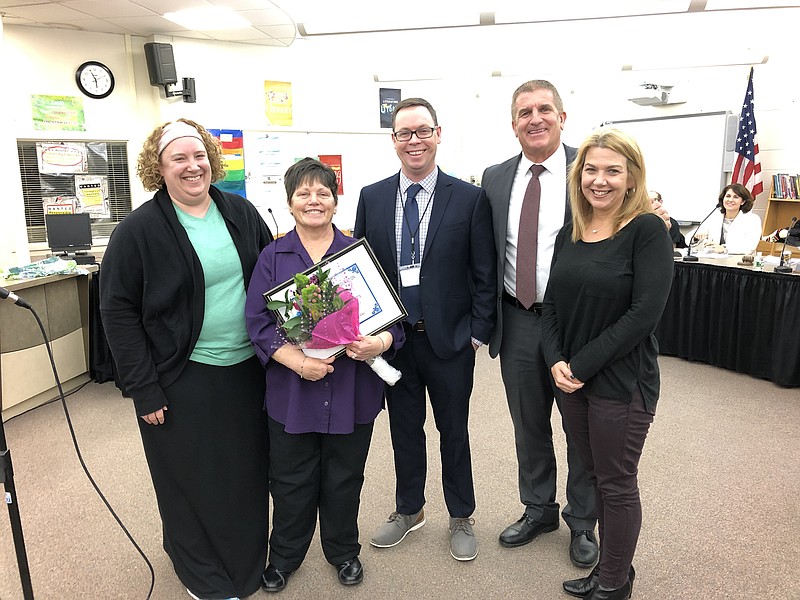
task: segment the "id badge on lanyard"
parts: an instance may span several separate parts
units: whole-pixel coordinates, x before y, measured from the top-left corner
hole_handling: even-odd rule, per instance
[[[417,264],[401,266],[399,270],[401,284],[403,288],[417,286],[420,284],[420,277],[421,265]]]

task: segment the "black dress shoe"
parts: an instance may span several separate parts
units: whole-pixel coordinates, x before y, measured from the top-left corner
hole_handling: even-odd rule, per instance
[[[589,596],[598,583],[599,567],[598,563],[587,577],[580,578],[566,581],[562,584],[563,588],[566,593],[575,597],[584,598]],[[631,587],[631,593],[635,575],[635,568],[631,566],[629,572],[629,580]]]
[[[556,530],[559,526],[559,522],[551,523],[546,523],[537,521],[525,512],[522,517],[516,522],[509,526],[500,534],[499,539],[500,544],[505,547],[518,547],[527,544],[537,537],[538,535]]]
[[[597,580],[599,572],[599,563],[592,570],[588,576],[580,578],[564,581],[562,587],[567,594],[580,598],[586,598],[597,585]]]
[[[278,569],[270,563],[262,574],[261,581],[262,579],[261,587],[268,592],[279,592],[285,589],[288,579],[292,572]]]
[[[632,585],[629,579],[622,587],[612,590],[603,590],[598,586],[593,589],[592,593],[588,596],[588,600],[627,600],[631,597],[632,591]]]
[[[353,585],[361,583],[363,580],[363,567],[358,557],[357,556],[338,565],[337,564],[338,578],[339,582],[343,585]]]
[[[585,530],[573,530],[571,533],[571,540],[569,550],[570,561],[577,567],[582,568],[590,568],[597,563],[599,555],[599,548],[593,531]]]

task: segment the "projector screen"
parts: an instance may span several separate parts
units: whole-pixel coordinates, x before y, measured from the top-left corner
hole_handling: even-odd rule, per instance
[[[726,150],[733,151],[733,142],[730,138],[730,113],[716,112],[645,119],[610,121],[603,124],[616,127],[632,135],[640,146],[644,156],[648,189],[660,192],[664,202],[664,207],[672,217],[681,222],[699,222],[715,207],[720,190],[728,183],[725,171],[730,169],[730,165],[725,164]],[[733,136],[737,119],[733,119]]]

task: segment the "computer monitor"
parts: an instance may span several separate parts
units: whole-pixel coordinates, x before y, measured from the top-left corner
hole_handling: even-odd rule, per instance
[[[87,212],[77,214],[45,214],[45,222],[49,247],[54,254],[73,254],[80,253],[85,254],[92,246],[91,218]]]

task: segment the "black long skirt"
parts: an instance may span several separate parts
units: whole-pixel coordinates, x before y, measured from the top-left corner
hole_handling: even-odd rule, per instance
[[[164,549],[171,558],[177,576],[192,593],[203,598],[245,597],[257,592],[266,561],[268,530],[268,436],[266,414],[263,410],[265,383],[264,371],[256,357],[228,367],[211,366],[190,361],[177,381],[164,390],[169,403],[164,425],[152,426],[138,418],[145,453],[153,482],[163,526]]]

